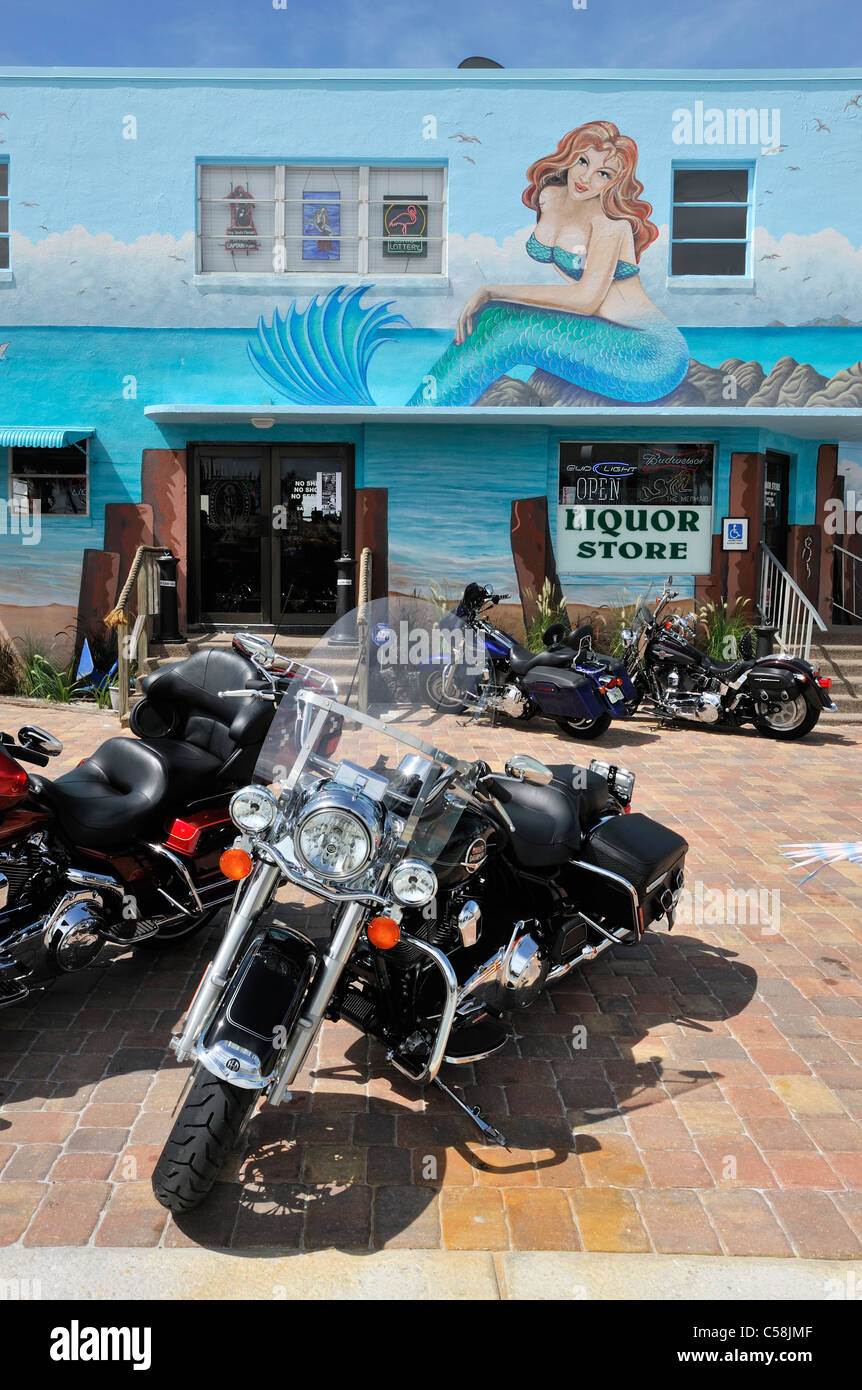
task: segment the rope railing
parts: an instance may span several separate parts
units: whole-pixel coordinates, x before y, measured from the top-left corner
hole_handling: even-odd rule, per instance
[[[166,555],[166,546],[149,546],[141,545],[137,549],[128,575],[119,595],[116,606],[105,616],[104,621],[107,626],[112,628],[122,625],[127,625],[128,619],[126,608],[133,586],[148,555]]]
[[[118,677],[118,713],[121,724],[128,720],[130,705],[129,692],[131,663],[137,661],[139,669],[147,658],[149,640],[148,621],[159,612],[159,579],[156,558],[170,553],[165,546],[151,546],[141,545],[137,549],[126,579],[114,608],[105,616],[104,621],[109,628],[128,628],[130,599],[135,586],[137,612],[131,632],[118,633],[117,673]]]

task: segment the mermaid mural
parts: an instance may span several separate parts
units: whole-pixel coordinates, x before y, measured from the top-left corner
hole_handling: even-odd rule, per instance
[[[470,406],[496,381],[516,367],[526,367],[618,402],[656,402],[671,393],[685,377],[689,364],[688,346],[679,330],[657,309],[640,285],[640,256],[659,235],[636,173],[637,145],[610,121],[593,121],[562,137],[555,152],[532,164],[522,201],[537,213],[536,226],[525,245],[527,255],[556,274],[556,284],[485,285],[469,298],[458,319],[453,341],[427,372],[407,403],[412,406]],[[373,356],[406,320],[388,312],[392,301],[364,309],[360,301],[369,284],[348,289],[339,285],[320,303],[313,299],[302,312],[293,303],[284,317],[276,310],[269,325],[261,318],[247,353],[256,370],[276,391],[299,404],[374,404],[367,378]]]
[[[655,401],[668,394],[684,379],[690,356],[683,336],[653,304],[640,285],[639,262],[643,251],[658,237],[658,229],[648,219],[653,207],[640,197],[644,187],[636,177],[637,145],[610,121],[593,121],[564,135],[554,153],[536,161],[529,169],[522,201],[537,212],[537,224],[526,245],[527,255],[554,270],[562,284],[486,285],[469,298],[458,320],[454,340],[410,400],[411,405],[457,406],[474,403],[494,380],[518,365],[533,366],[581,387],[624,402]]]

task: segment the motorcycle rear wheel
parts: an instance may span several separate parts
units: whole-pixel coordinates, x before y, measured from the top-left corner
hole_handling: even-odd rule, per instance
[[[201,1069],[195,1078],[164,1147],[152,1176],[153,1192],[158,1202],[175,1214],[189,1213],[206,1198],[230,1155],[240,1132],[258,1099],[258,1092],[235,1087]]]
[[[560,729],[570,737],[588,740],[596,739],[603,735],[611,724],[611,715],[606,713],[593,720],[576,720],[564,718],[559,718],[555,721]]]
[[[755,725],[761,734],[783,741],[788,741],[800,738],[807,734],[818,722],[821,714],[821,706],[818,698],[811,690],[795,695],[794,700],[786,702],[778,712],[778,716],[773,723],[768,715],[755,716]],[[795,707],[792,711],[788,708],[791,704]]]

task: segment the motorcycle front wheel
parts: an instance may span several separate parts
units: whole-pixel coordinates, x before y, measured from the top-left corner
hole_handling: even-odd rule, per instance
[[[432,667],[425,680],[425,694],[430,705],[438,711],[461,713],[467,708],[464,694],[458,687],[449,667],[440,664]]]
[[[152,1186],[157,1201],[175,1214],[189,1213],[205,1199],[230,1155],[240,1132],[257,1102],[258,1092],[233,1086],[201,1069],[195,1077],[153,1173]]]
[[[779,740],[789,741],[803,737],[817,724],[821,713],[821,706],[818,698],[813,692],[807,691],[797,695],[783,704],[775,712],[755,717],[755,724],[759,732]]]
[[[605,733],[611,723],[611,715],[606,713],[594,719],[587,719],[579,720],[564,718],[559,718],[555,721],[560,729],[570,737],[588,740],[599,738]]]

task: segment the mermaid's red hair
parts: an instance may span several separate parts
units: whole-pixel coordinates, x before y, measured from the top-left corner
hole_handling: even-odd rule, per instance
[[[618,176],[607,183],[600,196],[602,208],[608,218],[627,220],[632,226],[636,260],[658,236],[658,229],[649,219],[653,206],[639,196],[643,191],[643,185],[636,177],[638,150],[634,139],[620,134],[617,126],[608,121],[593,121],[579,126],[562,137],[554,153],[535,161],[527,171],[528,186],[522,195],[523,204],[539,212],[539,194],[549,185],[565,183],[567,173],[578,155],[589,148],[596,148],[614,158],[619,166]]]

